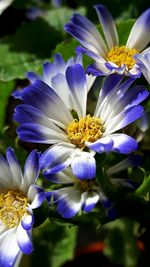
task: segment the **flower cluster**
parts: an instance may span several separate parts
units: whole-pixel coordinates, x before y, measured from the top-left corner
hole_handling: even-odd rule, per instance
[[[102,5],[96,5],[95,8],[99,18],[105,40],[96,27],[86,18],[78,14],[73,15],[70,23],[65,26],[66,31],[78,40],[83,45],[76,48],[77,56],[65,62],[59,53],[55,55],[53,63],[47,62],[43,63],[43,76],[32,72],[28,72],[29,85],[22,90],[13,92],[13,96],[23,101],[15,109],[13,118],[19,124],[16,130],[19,140],[40,145],[40,152],[33,150],[27,158],[23,174],[12,148],[7,148],[6,159],[0,156],[0,235],[1,240],[0,247],[0,267],[18,266],[22,253],[28,254],[32,252],[31,232],[34,222],[33,209],[39,207],[46,198],[61,216],[68,219],[80,214],[88,212],[99,206],[106,209],[107,216],[113,208],[113,202],[105,192],[100,175],[108,179],[111,186],[124,187],[133,192],[134,187],[128,180],[121,178],[112,178],[112,174],[132,166],[139,166],[139,156],[129,154],[138,149],[138,140],[125,130],[137,120],[143,117],[144,109],[141,103],[146,100],[149,94],[145,86],[134,82],[143,74],[150,84],[150,49],[146,47],[150,40],[150,9],[146,10],[134,24],[126,44],[122,46],[119,45],[118,35],[115,24],[108,10]],[[114,166],[108,168],[104,163],[104,159],[112,153],[129,155],[126,159]],[[40,173],[53,184],[53,191],[50,186],[46,191],[34,184]],[[90,57],[96,62],[84,69],[82,59],[82,53]],[[94,95],[92,105],[88,105]]]

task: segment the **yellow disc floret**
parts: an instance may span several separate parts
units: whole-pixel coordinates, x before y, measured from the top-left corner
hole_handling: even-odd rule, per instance
[[[138,52],[135,48],[131,49],[126,47],[127,46],[114,46],[109,52],[107,55],[106,60],[109,61],[113,62],[114,63],[118,66],[120,67],[122,64],[126,65],[127,68],[130,69],[133,67],[136,62],[136,61],[133,57],[134,55],[138,53]]]
[[[11,228],[19,225],[20,221],[25,213],[26,213],[26,209],[28,204],[26,195],[25,197],[22,192],[15,190],[8,190],[10,191],[1,192],[0,195],[0,221],[1,221],[9,228]]]
[[[81,118],[79,120],[75,119],[71,122],[69,124],[67,128],[67,133],[68,137],[72,144],[73,144],[80,148],[84,149],[85,147],[85,141],[94,142],[100,138],[103,134],[104,129],[102,120],[100,118],[92,117],[89,115],[85,116],[87,117]]]
[[[76,179],[75,183],[75,187],[81,191],[82,192],[89,192],[94,190],[95,188],[96,186],[97,188],[97,184],[94,178],[91,182],[91,180],[82,180]]]

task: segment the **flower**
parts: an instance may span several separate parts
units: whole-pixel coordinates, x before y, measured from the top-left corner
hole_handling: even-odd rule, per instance
[[[135,57],[138,64],[139,65],[142,72],[145,78],[150,85],[150,53],[146,53],[142,56],[143,55],[136,55]]]
[[[54,62],[51,63],[47,61],[43,63],[43,74],[42,76],[31,71],[26,73],[26,75],[30,82],[33,83],[37,80],[40,80],[44,82],[51,87],[54,88],[55,91],[68,107],[69,109],[70,105],[70,102],[67,95],[64,96],[64,93],[68,93],[67,86],[65,79],[65,75],[66,69],[70,66],[74,64],[81,64],[82,66],[82,55],[83,54],[79,53],[74,58],[70,58],[66,63],[60,54],[58,52],[54,57]],[[88,83],[88,90],[90,90],[90,89],[93,84],[96,78],[91,75],[86,75],[86,79],[88,80],[87,85]],[[18,90],[17,90],[13,92],[12,96],[16,98],[18,98],[22,100],[22,91]],[[63,86],[64,90],[62,90],[62,83],[63,81]]]
[[[68,67],[66,71],[66,75],[57,80],[58,86],[63,92],[64,100],[50,87],[42,81],[38,80],[24,89],[22,93],[22,99],[25,104],[18,105],[15,110],[14,119],[21,124],[17,129],[18,134],[20,139],[29,142],[51,145],[40,157],[40,166],[43,170],[43,172],[54,173],[61,170],[71,164],[74,175],[81,179],[87,178],[91,179],[95,176],[96,166],[94,155],[96,153],[107,153],[111,151],[127,154],[137,149],[137,142],[131,137],[125,134],[117,132],[143,115],[143,107],[138,104],[148,96],[148,91],[142,86],[136,86],[129,88],[134,79],[130,78],[123,83],[121,75],[111,75],[107,77],[100,91],[94,113],[90,113],[87,106],[88,94],[88,81],[83,68],[79,63]]]
[[[47,193],[47,197],[48,199],[52,197],[53,197],[53,203],[57,204],[57,210],[59,214],[68,219],[76,215],[81,209],[86,212],[88,212],[92,210],[95,206],[99,200],[101,198],[105,200],[104,195],[101,190],[95,179],[89,180],[81,180],[75,177],[72,172],[70,168],[69,167],[64,170],[52,175],[48,175],[46,176],[51,182],[58,183],[64,186],[63,188],[55,190],[52,191]]]
[[[94,6],[97,12],[103,31],[106,43],[100,33],[97,29],[96,26],[83,16],[78,14],[74,14],[71,20],[71,22],[65,25],[65,30],[69,33],[79,41],[84,47],[78,47],[77,51],[87,55],[93,59],[94,59],[95,63],[89,66],[87,72],[97,76],[100,75],[108,75],[116,72],[120,74],[124,74],[136,77],[140,77],[141,73],[140,69],[134,57],[134,55],[141,53],[142,56],[143,54],[150,49],[142,50],[146,47],[150,40],[150,8],[143,13],[137,20],[132,28],[128,38],[127,43],[123,46],[119,46],[118,36],[115,24],[111,15],[105,6],[99,4]]]
[[[52,175],[46,175],[45,177],[54,183],[61,185],[63,187],[49,192],[48,191],[47,196],[49,202],[57,205],[57,211],[62,217],[67,218],[71,218],[81,211],[86,212],[90,212],[96,205],[99,201],[106,210],[106,213],[111,215],[113,212],[113,204],[105,195],[97,181],[95,176],[92,180],[87,179],[81,180],[77,178],[79,177],[74,176],[72,172],[70,166],[64,170]],[[139,155],[132,155],[107,170],[106,173],[110,176],[115,173],[123,170],[128,168],[132,166],[137,166],[141,163],[141,159]],[[133,187],[127,179],[119,178],[111,178],[111,184],[123,186],[129,188],[133,190]]]
[[[42,189],[34,184],[38,176],[39,172],[39,157],[37,151],[32,151],[28,157],[25,164],[24,171],[23,175],[19,165],[12,148],[8,148],[6,152],[6,159],[0,154],[0,241],[0,267],[7,267],[18,266],[21,258],[22,253],[28,254],[32,252],[33,248],[31,237],[31,232],[34,221],[33,213],[32,209],[39,207],[45,198],[45,194]]]

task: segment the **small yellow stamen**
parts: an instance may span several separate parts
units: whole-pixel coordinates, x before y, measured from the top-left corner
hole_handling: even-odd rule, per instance
[[[1,192],[0,195],[0,220],[9,228],[11,228],[15,226],[18,226],[23,216],[26,212],[27,204],[28,206],[27,198],[28,197],[24,196],[22,192],[15,190],[8,190],[10,191]]]
[[[117,47],[119,46],[114,46],[109,52],[106,58],[107,61],[110,61],[114,63],[118,66],[121,67],[122,64],[126,65],[127,68],[130,69],[133,67],[136,62],[136,61],[133,57],[134,55],[138,53],[138,52],[135,48],[131,49],[126,47],[127,46],[123,46]]]
[[[71,122],[69,124],[67,128],[67,133],[68,137],[72,144],[73,144],[80,148],[84,149],[85,147],[85,141],[94,142],[97,140],[103,135],[104,129],[102,120],[100,118],[92,117],[89,115],[85,116],[87,117],[81,118],[79,120],[75,119]]]

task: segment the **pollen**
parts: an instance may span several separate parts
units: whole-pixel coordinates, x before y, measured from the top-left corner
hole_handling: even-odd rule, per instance
[[[124,46],[119,46],[121,47],[115,46],[109,51],[109,52],[106,58],[107,61],[110,61],[114,63],[118,66],[121,67],[122,64],[126,65],[127,68],[130,69],[135,65],[136,61],[133,57],[135,57],[133,56],[139,52],[135,49],[136,48],[131,49]]]
[[[24,196],[22,192],[15,190],[11,190],[9,191],[1,192],[0,195],[0,221],[2,221],[8,228],[12,228],[19,225],[20,222],[23,216],[26,212],[27,204],[28,206],[27,198],[28,197]]]
[[[67,128],[67,133],[68,137],[72,144],[73,144],[82,149],[86,148],[85,143],[86,141],[90,142],[94,142],[103,136],[104,128],[102,120],[100,118],[92,117],[89,115],[85,116],[87,117],[81,118],[79,120],[75,119],[71,122],[69,124]]]

